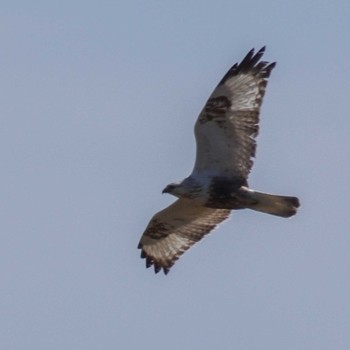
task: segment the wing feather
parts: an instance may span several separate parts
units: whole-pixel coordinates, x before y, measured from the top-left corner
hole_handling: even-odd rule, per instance
[[[138,247],[141,251],[141,258],[146,258],[146,268],[154,265],[154,269],[157,274],[162,268],[166,275],[171,267],[180,256],[194,244],[200,240],[207,234],[214,229],[216,225],[228,218],[231,210],[206,208],[190,200],[181,198],[163,210],[154,215],[142,236]]]
[[[203,173],[219,176],[241,178],[245,182],[253,164],[251,157],[255,157],[256,145],[255,139],[259,130],[259,114],[268,78],[276,63],[270,63],[260,60],[265,50],[265,46],[255,54],[253,48],[239,64],[235,63],[222,79],[211,95],[196,122],[195,129],[197,148],[196,160],[193,172],[194,176]]]

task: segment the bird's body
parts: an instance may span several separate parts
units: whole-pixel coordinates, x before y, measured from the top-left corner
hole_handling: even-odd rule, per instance
[[[146,267],[153,265],[157,273],[161,268],[166,273],[182,253],[229,216],[231,211],[246,208],[282,217],[288,217],[294,215],[300,203],[296,197],[274,195],[255,191],[249,188],[247,179],[253,163],[251,158],[255,156],[256,144],[255,138],[258,134],[259,113],[268,78],[276,63],[260,61],[265,48],[261,48],[255,55],[252,49],[239,65],[235,64],[227,73],[213,92],[199,116],[195,126],[197,148],[195,165],[191,175],[179,183],[171,183],[162,191],[178,197],[177,201],[154,216],[151,220],[140,241],[141,257],[146,258]]]
[[[298,204],[296,197],[282,196],[258,192],[248,188],[247,181],[238,178],[219,176],[211,176],[209,175],[196,177],[191,175],[178,184],[169,184],[163,191],[163,193],[169,193],[179,198],[184,198],[189,199],[198,204],[209,208],[226,209],[234,210],[241,209],[250,209],[267,213],[278,216],[289,217],[295,214]],[[275,203],[275,210],[271,210],[271,205],[273,208]]]

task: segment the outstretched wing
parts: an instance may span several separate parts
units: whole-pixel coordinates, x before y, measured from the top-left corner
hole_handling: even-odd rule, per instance
[[[181,255],[206,234],[210,232],[215,226],[227,218],[231,210],[206,208],[188,199],[178,199],[176,202],[154,215],[142,236],[138,247],[141,251],[141,258],[146,258],[146,268],[154,265],[154,269],[157,274],[162,268],[166,275],[170,268]]]
[[[204,172],[214,175],[234,177],[246,180],[253,164],[251,157],[255,156],[256,145],[255,138],[258,133],[259,114],[268,78],[276,63],[270,63],[260,60],[265,50],[264,46],[255,54],[253,48],[245,57],[240,64],[236,64],[228,71],[213,92],[199,116],[195,126],[197,149],[196,161],[193,174],[198,175]]]

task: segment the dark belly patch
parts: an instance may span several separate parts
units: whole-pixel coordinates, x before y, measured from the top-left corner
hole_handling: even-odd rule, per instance
[[[240,209],[245,208],[244,202],[239,197],[239,190],[241,186],[247,186],[247,182],[245,179],[237,178],[232,178],[214,177],[211,183],[209,190],[209,198],[206,204],[207,207],[222,209]]]

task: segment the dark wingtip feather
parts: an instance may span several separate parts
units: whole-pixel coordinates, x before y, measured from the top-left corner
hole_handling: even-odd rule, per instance
[[[140,242],[138,245],[138,249],[142,249],[141,252],[140,257],[143,259],[145,259],[145,262],[146,268],[150,268],[152,266],[154,267],[154,271],[156,274],[160,271],[163,270],[164,274],[167,275],[170,270],[170,267],[172,266],[163,266],[156,262],[155,262],[153,258],[149,256],[148,257],[146,253],[143,249],[143,246]]]
[[[264,53],[266,49],[266,45],[265,45],[257,52],[263,54]]]
[[[267,46],[263,46],[262,48],[255,53],[254,48],[250,50],[240,63],[235,63],[229,70],[220,82],[219,85],[224,83],[230,78],[241,73],[245,73],[249,71],[255,71],[261,74],[263,78],[267,78],[276,64],[276,62],[270,63],[266,61],[260,61],[260,60],[265,52]]]
[[[252,67],[260,60],[263,55],[265,51],[265,47],[264,45],[254,56],[254,48],[248,53],[242,61],[239,66],[243,69],[246,67],[248,68]]]

